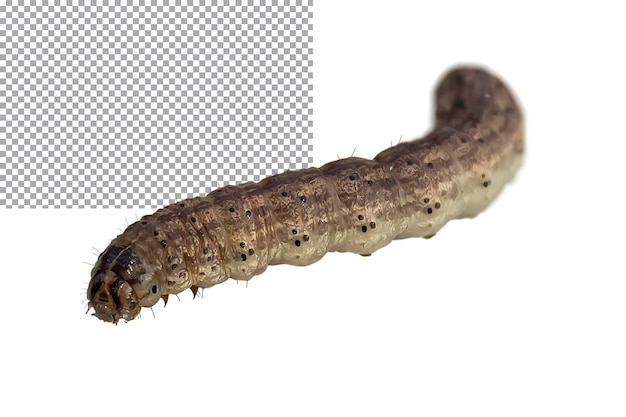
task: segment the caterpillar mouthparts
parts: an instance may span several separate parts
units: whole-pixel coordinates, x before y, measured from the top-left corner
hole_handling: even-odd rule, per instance
[[[111,242],[94,265],[87,293],[88,305],[99,319],[109,322],[135,319],[142,307],[151,307],[161,299],[167,303],[168,295],[190,289],[195,296],[199,288],[207,288],[230,279],[248,280],[276,264],[307,265],[317,261],[330,251],[347,252],[369,255],[395,239],[414,237],[430,238],[450,220],[475,216],[484,210],[514,176],[521,164],[524,151],[524,131],[521,111],[511,93],[500,79],[479,68],[458,68],[445,75],[436,90],[436,123],[434,129],[422,139],[402,143],[384,150],[371,160],[352,157],[331,162],[321,167],[285,172],[262,180],[218,189],[205,196],[185,200],[161,209],[132,224]]]
[[[136,295],[131,285],[112,271],[99,271],[91,278],[87,292],[89,301],[88,308],[94,308],[94,315],[103,321],[116,323],[121,319],[128,321],[134,319],[139,313],[141,309]]]

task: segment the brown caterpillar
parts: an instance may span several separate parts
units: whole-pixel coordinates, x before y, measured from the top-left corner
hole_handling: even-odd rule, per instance
[[[215,190],[206,196],[181,201],[142,218],[116,237],[99,257],[92,271],[86,297],[97,318],[114,323],[135,318],[143,307],[151,307],[161,298],[167,303],[168,296],[190,288],[195,296],[199,288],[211,287],[228,279],[249,280],[273,264],[307,265],[319,260],[329,251],[352,252],[367,256],[395,239],[433,236],[448,220],[475,216],[486,207],[514,175],[521,163],[524,145],[522,115],[510,92],[500,80],[481,69],[460,68],[447,73],[436,90],[436,124],[434,130],[422,139],[399,144],[383,151],[372,160],[353,157],[332,162],[321,167],[287,172],[266,178],[258,183],[247,183]]]

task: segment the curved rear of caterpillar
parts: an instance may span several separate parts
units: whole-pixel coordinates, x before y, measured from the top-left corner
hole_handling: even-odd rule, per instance
[[[426,137],[386,149],[371,160],[352,157],[335,161],[321,167],[287,172],[269,177],[258,183],[247,183],[215,190],[206,196],[186,200],[162,209],[129,226],[99,257],[93,269],[87,293],[89,303],[98,318],[114,323],[135,318],[142,307],[152,307],[161,297],[166,303],[168,295],[191,289],[195,295],[199,288],[211,287],[228,279],[248,280],[274,264],[308,265],[319,260],[329,251],[352,252],[367,255],[386,245],[393,239],[433,236],[448,220],[475,216],[488,205],[514,175],[521,163],[524,145],[522,115],[510,92],[499,79],[480,69],[458,68],[444,77],[436,91],[436,127]]]

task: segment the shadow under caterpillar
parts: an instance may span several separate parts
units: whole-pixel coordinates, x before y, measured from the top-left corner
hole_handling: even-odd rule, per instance
[[[274,264],[308,265],[319,260],[329,251],[350,252],[369,255],[395,239],[432,236],[451,219],[473,217],[483,210],[512,178],[521,164],[524,146],[523,124],[521,112],[508,88],[496,77],[483,70],[475,68],[458,68],[445,75],[436,90],[436,124],[432,132],[421,139],[388,148],[371,160],[353,157],[337,160],[321,167],[285,172],[262,180],[218,189],[205,196],[184,200],[142,218],[113,240],[99,257],[92,271],[87,293],[88,305],[99,319],[109,322],[134,319],[143,307],[151,307],[161,298],[167,303],[168,295],[191,289],[195,297],[199,288],[211,287],[228,279],[248,280]]]

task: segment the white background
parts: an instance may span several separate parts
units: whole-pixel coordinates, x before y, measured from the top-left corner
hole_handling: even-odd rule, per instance
[[[353,154],[370,158],[393,143],[423,135],[432,123],[432,89],[442,73],[456,63],[477,63],[493,70],[512,86],[525,110],[528,151],[522,171],[494,204],[475,219],[450,222],[434,239],[397,240],[368,258],[347,254],[330,254],[316,264],[303,268],[276,265],[247,285],[230,281],[206,291],[202,300],[192,301],[190,291],[168,305],[143,312],[140,320],[113,326],[82,313],[91,264],[116,234],[147,211],[119,210],[4,210],[0,211],[2,271],[0,389],[0,415],[23,415],[58,410],[69,415],[99,415],[446,416],[617,416],[626,414],[626,287],[624,267],[624,212],[626,76],[623,12],[609,2],[520,2],[515,6],[500,2],[316,2],[314,9],[314,144],[316,165]]]

